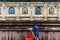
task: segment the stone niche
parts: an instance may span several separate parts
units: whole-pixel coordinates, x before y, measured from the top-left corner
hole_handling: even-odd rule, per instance
[[[19,7],[18,9],[19,3],[15,2],[5,2],[5,8],[4,6],[5,10],[4,8],[5,12],[5,14],[4,12],[6,20],[16,20],[17,16],[18,18],[19,10],[18,11]]]
[[[29,4],[31,3],[26,2],[22,2],[20,6],[19,4],[19,10],[20,8],[19,12],[20,10],[19,16],[20,20],[30,20],[31,10],[31,6]]]
[[[45,13],[43,13],[44,7],[43,9],[44,5],[44,2],[34,2],[32,3],[33,5],[32,10],[33,20],[43,20],[44,16],[43,14]]]
[[[53,20],[53,21],[58,19],[58,9],[57,4],[59,3],[52,2],[50,3],[46,3],[48,4],[47,7],[48,7],[47,11],[48,9],[47,13],[48,15],[47,16],[47,20]]]

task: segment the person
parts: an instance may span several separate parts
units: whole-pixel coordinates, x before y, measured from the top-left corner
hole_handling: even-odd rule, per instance
[[[40,34],[37,24],[34,24],[34,28],[35,40],[40,40],[40,36],[39,38]]]

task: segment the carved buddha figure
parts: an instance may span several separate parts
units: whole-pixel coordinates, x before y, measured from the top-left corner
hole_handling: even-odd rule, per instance
[[[41,13],[41,7],[39,6],[38,5],[35,9],[35,13],[36,15],[40,15]]]
[[[25,6],[22,10],[22,14],[28,14],[28,10]]]
[[[54,8],[52,7],[50,8],[49,9],[49,14],[53,15],[54,13]]]

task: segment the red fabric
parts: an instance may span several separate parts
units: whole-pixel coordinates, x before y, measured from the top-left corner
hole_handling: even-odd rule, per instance
[[[25,40],[34,40],[34,36],[30,35],[26,35],[28,36],[25,36]]]

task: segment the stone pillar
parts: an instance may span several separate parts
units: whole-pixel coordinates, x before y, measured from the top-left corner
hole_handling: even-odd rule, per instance
[[[5,7],[5,3],[3,1],[2,6],[2,17],[3,19],[1,20],[5,20],[5,13],[6,15],[5,9],[6,11]]]
[[[47,21],[47,16],[48,8],[47,10],[48,6],[47,8],[47,3],[44,3],[43,11],[45,11],[43,13],[44,17],[44,21]]]
[[[30,19],[33,20],[33,3],[31,3],[31,10]]]
[[[17,3],[16,6],[16,14],[17,16],[16,20],[21,20],[19,19],[20,11],[20,4],[16,2]]]
[[[60,21],[60,3],[58,3],[58,21]]]

